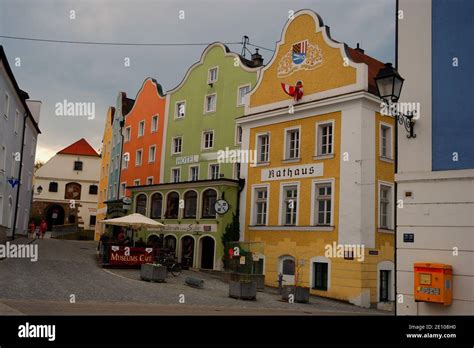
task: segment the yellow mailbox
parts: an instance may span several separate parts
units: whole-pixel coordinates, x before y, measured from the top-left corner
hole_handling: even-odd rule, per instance
[[[415,301],[417,302],[421,301],[426,302],[440,303],[446,305],[450,305],[452,302],[452,290],[453,286],[452,281],[452,266],[450,265],[435,263],[414,263],[414,274],[415,278],[414,285],[414,293]]]

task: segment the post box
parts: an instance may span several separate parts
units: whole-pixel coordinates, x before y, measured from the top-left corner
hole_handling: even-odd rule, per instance
[[[453,287],[452,280],[452,266],[450,265],[435,263],[414,263],[414,297],[416,301],[439,303],[445,305],[450,305],[452,302],[452,291]]]

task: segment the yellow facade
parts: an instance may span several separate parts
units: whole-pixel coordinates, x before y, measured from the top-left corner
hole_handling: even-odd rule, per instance
[[[368,80],[367,67],[353,62],[343,64],[351,59],[344,54],[345,50],[328,38],[324,28],[319,27],[318,17],[309,11],[301,11],[286,26],[274,57],[264,70],[255,90],[251,92],[246,116],[239,120],[248,141],[245,148],[258,151],[257,137],[262,134],[269,134],[269,162],[246,166],[245,212],[243,220],[244,240],[248,242],[264,242],[264,261],[265,283],[270,286],[277,286],[278,275],[282,272],[282,259],[292,257],[296,264],[295,279],[299,286],[309,287],[311,294],[348,301],[363,306],[379,302],[379,268],[387,267],[387,262],[393,264],[394,254],[394,231],[379,229],[379,183],[391,184],[394,179],[393,159],[380,159],[380,122],[395,127],[393,119],[379,114],[378,100],[366,90],[360,95],[358,75]],[[356,216],[355,223],[362,221],[361,226],[371,226],[369,232],[363,230],[353,236],[366,243],[363,261],[346,259],[342,257],[326,257],[327,246],[342,243],[348,239],[348,233],[341,237],[342,220],[346,219],[344,226],[350,225],[353,214],[363,210],[364,198],[350,196],[352,188],[375,193],[367,214],[374,217],[374,223],[365,221],[363,212]],[[302,41],[319,46],[322,57],[322,64],[308,69],[298,69],[284,77],[279,74],[282,60],[294,44]],[[315,185],[320,182],[332,182],[332,217],[330,226],[320,226],[316,225],[315,202],[316,191]],[[322,175],[271,180],[261,173],[274,168],[295,168],[314,164],[323,164]],[[282,186],[286,183],[294,183],[298,186],[297,211],[297,223],[292,226],[286,226],[282,218],[283,203]],[[318,124],[333,122],[332,154],[318,157]],[[286,130],[293,127],[299,127],[300,154],[298,159],[289,161],[285,157]],[[255,224],[255,204],[256,190],[264,186],[267,190],[267,220],[264,226]],[[294,101],[279,88],[280,82],[294,84],[299,80],[303,81],[304,96],[300,104]],[[324,257],[327,261],[328,273],[327,290],[313,289],[316,274],[314,268]],[[353,93],[346,100],[332,102],[331,106],[324,104],[328,97],[338,98]],[[360,178],[351,178],[352,169],[360,164],[363,169],[359,172]],[[373,180],[362,184],[366,170],[370,170]],[[354,117],[358,117],[360,130],[351,128]],[[350,112],[346,113],[350,97],[359,100],[351,101]],[[348,206],[353,207],[350,213],[343,210]],[[393,131],[390,148],[393,152]],[[361,153],[354,156],[361,147]],[[373,139],[369,144],[366,139]],[[396,276],[392,270],[391,277]]]
[[[99,195],[97,208],[96,223],[94,238],[95,241],[99,240],[100,236],[104,231],[105,225],[98,222],[105,219],[107,206],[104,202],[107,201],[108,179],[110,160],[110,151],[112,147],[112,124],[114,117],[115,107],[109,107],[107,114],[102,143],[100,172],[99,189]]]

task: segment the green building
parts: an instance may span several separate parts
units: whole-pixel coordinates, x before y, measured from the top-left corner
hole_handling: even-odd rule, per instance
[[[131,187],[133,211],[141,213],[165,224],[164,230],[142,236],[143,240],[148,239],[163,238],[165,247],[174,250],[179,261],[190,267],[208,269],[222,269],[223,244],[222,236],[227,226],[232,223],[234,214],[238,214],[239,194],[243,184],[239,177],[240,167],[239,163],[224,163],[219,155],[219,151],[239,149],[241,141],[241,131],[236,127],[235,119],[244,114],[245,95],[255,86],[263,60],[257,51],[250,61],[231,51],[223,43],[213,43],[205,49],[199,62],[190,67],[181,83],[175,88],[167,93],[167,105],[161,171],[161,184]],[[214,209],[218,200],[218,212]]]

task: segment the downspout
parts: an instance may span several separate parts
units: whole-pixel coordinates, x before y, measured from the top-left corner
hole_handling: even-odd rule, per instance
[[[396,179],[394,178],[394,195],[395,199],[394,210],[394,273],[393,278],[394,276],[395,300],[395,315],[397,315],[397,288],[397,248],[397,221],[398,199],[398,187]],[[398,29],[399,27],[398,22],[399,0],[396,0],[395,23],[395,68],[398,72]],[[395,127],[395,132],[394,171],[394,176],[396,175],[398,171],[398,122],[396,122]]]
[[[17,193],[16,197],[15,210],[13,225],[12,230],[12,240],[14,240],[15,236],[16,225],[18,212],[18,205],[20,193],[21,181],[23,163],[24,141],[25,134],[26,130],[26,121],[28,116],[27,112],[25,112],[24,117],[24,122],[22,132],[21,147],[20,158],[18,182]]]

